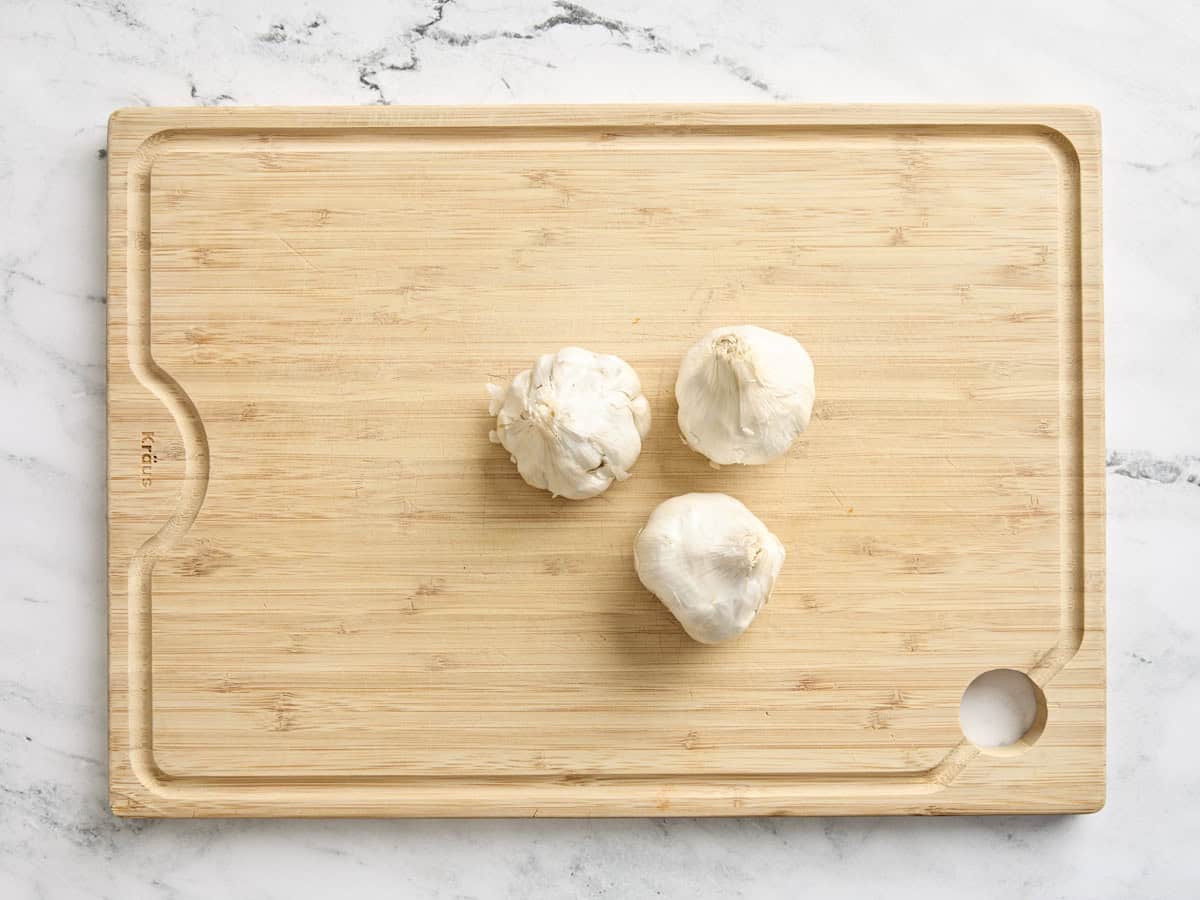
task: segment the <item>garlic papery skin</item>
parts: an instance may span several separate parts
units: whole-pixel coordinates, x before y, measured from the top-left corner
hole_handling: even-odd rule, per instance
[[[685,443],[717,465],[734,464],[757,465],[767,463],[783,455],[810,422],[815,395],[814,370],[810,355],[795,338],[751,325],[717,328],[689,349],[679,370],[675,390],[678,406],[678,424]]]
[[[745,505],[734,498],[721,493],[689,493],[662,502],[653,512],[635,540],[634,557],[636,572],[643,585],[660,599],[695,641],[711,644],[729,640],[743,633],[770,596],[787,554],[782,543]]]
[[[635,371],[619,357],[594,353],[574,346],[540,356],[533,368],[522,372],[504,389],[489,383],[490,413],[496,416],[496,427],[488,437],[506,448],[523,479],[532,486],[569,499],[586,499],[604,492],[614,481],[625,480],[641,452],[642,442],[650,428],[650,409]]]

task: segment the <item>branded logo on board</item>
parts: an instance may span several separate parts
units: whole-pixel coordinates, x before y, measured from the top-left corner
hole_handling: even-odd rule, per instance
[[[152,486],[153,466],[157,461],[157,456],[154,450],[156,437],[154,432],[142,431],[141,436],[140,450],[141,448],[140,462],[141,486],[147,488]]]

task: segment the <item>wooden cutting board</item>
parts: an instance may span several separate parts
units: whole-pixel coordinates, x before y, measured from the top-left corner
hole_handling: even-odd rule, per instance
[[[1105,690],[1099,121],[1084,107],[589,107],[121,110],[111,119],[109,141],[109,500],[111,800],[121,815],[628,815],[1080,812],[1103,804]],[[573,344],[621,356],[641,374],[655,422],[632,478],[592,501],[556,500],[523,484],[503,450],[490,444],[485,382],[508,380],[542,353]],[[787,545],[788,560],[772,600],[741,640],[714,648],[693,643],[633,574],[632,540],[657,502],[695,490],[728,492],[747,503]],[[678,438],[672,385],[683,351],[712,327],[745,322],[796,335],[815,359],[818,398],[812,428],[781,462],[714,470]],[[964,739],[957,714],[965,686],[994,668],[1020,669],[1045,691],[1043,713],[1025,740],[1003,751],[981,751]]]

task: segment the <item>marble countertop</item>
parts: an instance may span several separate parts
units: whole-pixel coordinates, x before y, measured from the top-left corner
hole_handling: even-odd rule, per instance
[[[105,0],[0,2],[0,410],[0,717],[0,897],[396,896],[840,896],[1121,897],[1183,896],[1200,885],[1200,725],[1200,561],[1200,52],[1200,8],[1191,2],[996,3],[965,12],[956,3],[752,3],[745,0],[587,1],[412,0],[364,3]],[[1109,596],[1109,800],[1098,815],[1062,818],[524,821],[136,821],[111,817],[106,797],[105,496],[105,126],[110,111],[128,105],[770,101],[1080,102],[1098,106],[1104,117]]]

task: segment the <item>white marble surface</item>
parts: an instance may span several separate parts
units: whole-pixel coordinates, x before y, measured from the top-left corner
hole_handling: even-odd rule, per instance
[[[0,897],[535,896],[811,896],[1150,897],[1194,895],[1200,884],[1200,726],[1200,482],[1200,7],[1192,3],[1097,3],[887,4],[847,0],[807,5],[779,2],[587,0],[587,8],[538,0],[409,0],[395,3],[96,0],[0,2],[0,291],[0,644]],[[1109,480],[1110,776],[1108,808],[1079,818],[559,821],[121,821],[107,812],[105,780],[104,403],[104,144],[107,113],[125,105],[771,100],[1087,102],[1104,113]]]

